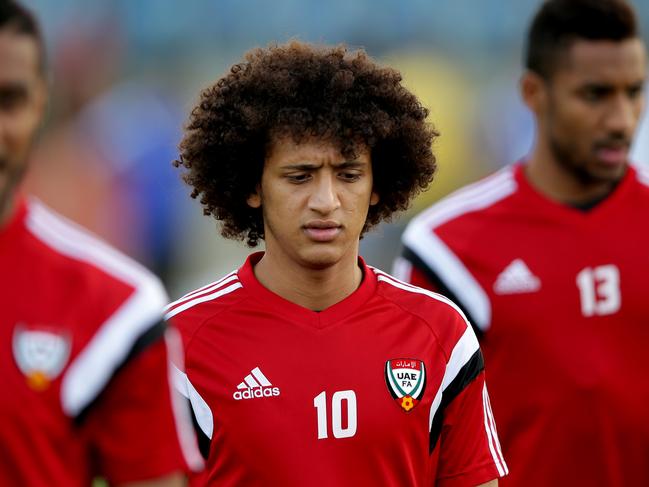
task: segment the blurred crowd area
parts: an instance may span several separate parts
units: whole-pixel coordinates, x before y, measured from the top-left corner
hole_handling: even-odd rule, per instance
[[[525,156],[532,144],[532,119],[522,105],[517,90],[526,25],[541,0],[328,0],[189,0],[24,0],[40,19],[47,42],[52,88],[48,119],[35,153],[27,188],[52,207],[95,232],[158,273],[167,285],[172,299],[237,267],[250,251],[244,244],[221,239],[216,222],[205,216],[172,165],[184,123],[201,89],[209,85],[251,48],[294,38],[315,43],[342,43],[366,49],[372,57],[401,70],[406,84],[430,110],[430,120],[442,134],[434,146],[440,168],[431,189],[418,197],[410,211],[363,238],[360,250],[370,264],[389,270],[399,246],[399,236],[409,217],[454,189]],[[633,153],[637,159],[649,164],[649,122],[646,117]],[[649,1],[634,1],[645,39],[649,38]]]

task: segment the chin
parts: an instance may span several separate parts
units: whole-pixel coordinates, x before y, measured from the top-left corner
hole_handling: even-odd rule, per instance
[[[614,166],[610,166],[599,164],[591,169],[589,172],[590,179],[595,182],[600,182],[604,183],[606,182],[615,183],[622,179],[628,167],[628,162],[623,164]]]
[[[315,248],[303,253],[301,259],[305,267],[315,270],[322,270],[333,266],[340,262],[343,257],[338,249]]]

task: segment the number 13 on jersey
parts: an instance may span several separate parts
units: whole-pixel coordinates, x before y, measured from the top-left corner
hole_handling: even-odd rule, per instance
[[[331,430],[334,438],[340,439],[352,437],[356,434],[357,426],[357,405],[355,392],[351,390],[336,391],[331,398]],[[327,395],[324,390],[314,398],[313,403],[317,413],[317,431],[318,439],[324,439],[328,438],[328,412]],[[346,425],[343,427],[343,404],[346,404]]]
[[[603,265],[592,268],[588,267],[583,269],[577,276],[576,282],[580,292],[581,307],[582,313],[585,317],[607,315],[615,313],[621,308],[620,276],[619,269],[614,265]]]

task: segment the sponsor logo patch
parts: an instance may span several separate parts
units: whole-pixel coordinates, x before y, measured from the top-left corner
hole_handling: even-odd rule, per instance
[[[425,365],[422,360],[403,358],[398,359],[391,359],[386,362],[385,369],[385,379],[388,390],[395,401],[405,412],[409,412],[417,406],[424,394],[426,383],[426,376]]]
[[[51,327],[28,326],[21,324],[17,324],[14,330],[12,344],[14,357],[18,367],[26,377],[28,385],[34,390],[39,391],[47,389],[53,380],[61,373],[69,358],[71,341],[69,335]]]

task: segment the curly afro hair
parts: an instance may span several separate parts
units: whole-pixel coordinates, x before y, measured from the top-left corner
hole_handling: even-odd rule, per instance
[[[251,208],[246,201],[260,182],[268,147],[273,137],[290,136],[298,143],[303,139],[313,137],[330,141],[338,145],[343,156],[353,158],[362,144],[370,149],[375,190],[380,196],[379,203],[370,207],[363,232],[383,220],[389,219],[394,212],[406,209],[415,195],[428,186],[433,179],[436,163],[430,146],[438,134],[426,121],[428,113],[413,94],[401,85],[402,77],[397,70],[376,65],[362,49],[351,52],[344,46],[320,47],[295,41],[286,44],[254,49],[245,55],[244,61],[231,67],[228,73],[200,94],[200,102],[192,111],[181,143],[179,159],[173,164],[185,168],[183,178],[193,189],[191,196],[200,199],[205,214],[213,216],[222,223],[221,234],[227,238],[245,240],[252,248],[265,236],[261,209]]]

